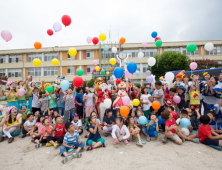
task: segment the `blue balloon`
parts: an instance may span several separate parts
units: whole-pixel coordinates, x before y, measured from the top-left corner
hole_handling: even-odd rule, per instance
[[[135,62],[130,62],[127,66],[127,68],[128,72],[132,74],[137,70],[137,66]]]
[[[70,87],[69,81],[67,80],[63,80],[60,84],[60,86],[64,92],[65,91],[69,89],[68,88]]]
[[[117,67],[116,69],[115,67],[114,74],[116,78],[121,78],[123,76],[124,72],[124,71],[121,67]]]
[[[106,45],[103,47],[104,51],[108,51],[109,49],[110,48]]]
[[[162,119],[161,116],[158,116],[158,120],[159,118],[158,123],[159,124],[163,124],[165,121],[165,119]]]
[[[147,123],[147,118],[144,116],[140,116],[138,120],[139,124],[144,125]]]
[[[186,128],[191,125],[191,124],[190,120],[186,118],[182,118],[180,122],[180,126],[181,125]]]
[[[157,32],[155,31],[151,33],[151,36],[154,38],[158,37],[157,36]]]
[[[140,75],[140,71],[137,70],[135,74],[138,76]]]

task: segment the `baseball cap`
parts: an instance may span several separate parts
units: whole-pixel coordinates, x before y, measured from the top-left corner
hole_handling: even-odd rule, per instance
[[[79,116],[79,114],[75,113],[72,114],[72,119],[75,117]]]
[[[180,89],[185,90],[184,86],[182,85],[181,85],[177,88]]]

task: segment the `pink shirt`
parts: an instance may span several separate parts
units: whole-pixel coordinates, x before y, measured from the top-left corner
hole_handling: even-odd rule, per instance
[[[165,125],[167,127],[171,127],[176,125],[176,122],[174,118],[173,117],[171,122],[169,119],[166,120]],[[177,132],[175,131],[177,130],[174,129],[170,130],[170,131],[175,134]]]
[[[38,133],[41,133],[41,130],[44,126],[42,123],[38,122],[37,121],[36,125],[38,128]]]
[[[41,134],[43,134],[43,139],[46,139],[47,135],[48,136],[50,135],[44,131],[47,130],[49,133],[52,129],[52,127],[50,125],[49,127],[45,128],[47,127],[43,127],[41,130]]]

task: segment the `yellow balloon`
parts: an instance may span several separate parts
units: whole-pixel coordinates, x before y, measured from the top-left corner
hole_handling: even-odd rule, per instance
[[[41,64],[41,60],[37,58],[36,57],[33,61],[33,65],[36,67],[40,66]]]
[[[74,48],[70,48],[68,52],[71,57],[73,57],[77,54],[77,50]]]
[[[111,58],[110,60],[110,64],[115,65],[116,63],[116,59],[115,58]]]
[[[100,71],[100,67],[98,66],[96,66],[95,69],[96,71]]]
[[[109,75],[109,72],[106,72],[107,75]]]
[[[137,99],[134,99],[132,103],[133,103],[134,106],[138,106],[140,103],[141,102]]]
[[[101,41],[105,41],[106,39],[106,34],[105,33],[101,33],[99,36],[99,38]]]
[[[55,58],[52,60],[52,64],[56,66],[57,65],[59,64],[59,60]]]

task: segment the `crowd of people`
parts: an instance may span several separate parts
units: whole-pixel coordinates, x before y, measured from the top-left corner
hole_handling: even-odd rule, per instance
[[[161,81],[156,81],[154,85],[145,85],[141,79],[141,87],[137,85],[133,84],[133,80],[129,81],[127,77],[121,79],[117,81],[114,77],[106,82],[105,80],[99,78],[95,81],[94,92],[91,92],[90,88],[86,86],[76,87],[71,87],[64,92],[58,85],[52,85],[42,82],[42,87],[37,87],[36,82],[29,82],[29,76],[23,81],[5,81],[8,89],[4,91],[0,91],[0,96],[5,96],[7,100],[7,104],[6,113],[0,124],[3,130],[0,142],[3,142],[8,136],[8,143],[12,143],[15,136],[21,134],[22,138],[30,136],[36,148],[44,146],[48,147],[52,146],[56,149],[60,146],[60,154],[65,158],[61,161],[64,163],[74,158],[79,158],[83,155],[80,151],[84,149],[87,144],[86,152],[101,147],[106,147],[105,138],[109,136],[113,138],[112,144],[116,145],[122,142],[126,145],[130,145],[131,141],[136,141],[136,145],[143,147],[146,143],[157,139],[161,130],[165,133],[162,142],[166,144],[169,139],[180,145],[186,140],[196,143],[200,142],[206,145],[211,145],[216,148],[222,147],[222,103],[221,99],[222,85],[222,74],[218,78],[208,73],[204,73],[204,80],[199,80],[199,75],[186,76],[188,75],[178,74],[172,87],[169,87]],[[125,96],[128,96],[131,100],[127,105],[130,111],[127,116],[122,116],[120,110],[124,105]],[[187,127],[188,131],[181,126],[183,118],[189,119],[190,123]],[[161,106],[157,111],[152,105],[153,101],[158,101]],[[84,136],[87,140],[85,144],[80,137],[84,130],[88,133]],[[145,116],[147,120],[146,124],[140,124],[140,116]],[[107,98],[112,101],[111,105],[108,109],[104,102]],[[132,101],[137,98],[141,103],[137,106],[133,106]],[[173,96],[180,96],[180,102],[176,103]],[[26,93],[18,95],[19,89],[25,89]],[[53,86],[53,91],[47,92],[47,86]],[[174,118],[173,112],[177,112],[177,119]],[[141,136],[146,136],[146,141],[142,140]],[[102,132],[104,137],[100,136]]]

